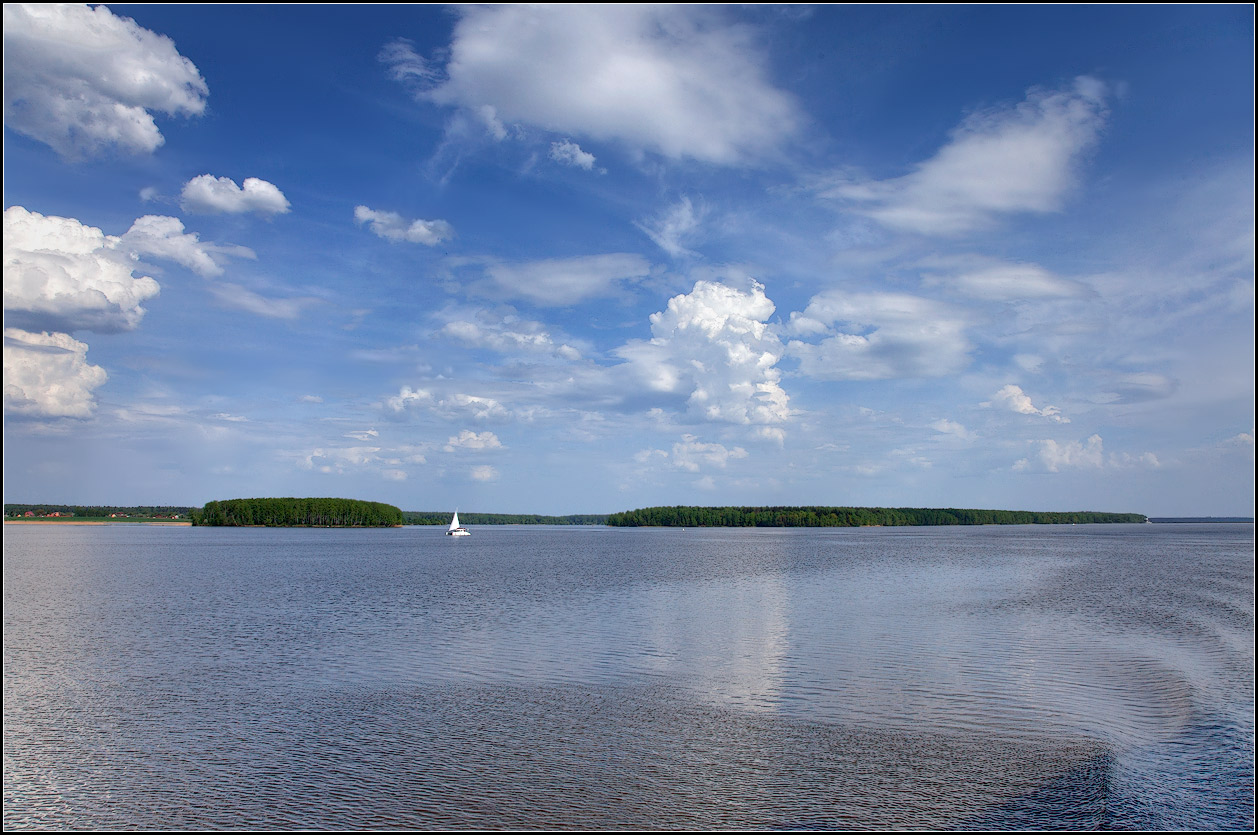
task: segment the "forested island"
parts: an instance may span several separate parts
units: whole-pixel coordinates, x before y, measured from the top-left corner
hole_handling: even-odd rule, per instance
[[[604,523],[610,526],[709,527],[829,527],[983,525],[1145,523],[1147,516],[1131,513],[1007,511],[1001,510],[912,508],[806,507],[713,507],[675,506],[645,508],[611,514]]]
[[[195,526],[336,527],[395,527],[403,524],[402,511],[397,507],[382,503],[340,498],[249,498],[208,502],[203,508],[191,511],[191,522]]]

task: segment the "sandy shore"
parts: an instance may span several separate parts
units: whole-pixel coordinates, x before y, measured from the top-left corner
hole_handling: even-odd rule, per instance
[[[67,525],[99,525],[122,524],[135,524],[173,526],[191,526],[191,522],[185,521],[156,521],[120,519],[107,521],[101,520],[45,519],[6,519],[3,524],[44,524]]]

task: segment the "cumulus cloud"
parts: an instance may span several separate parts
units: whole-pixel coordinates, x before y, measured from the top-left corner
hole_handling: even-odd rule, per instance
[[[1037,461],[1022,459],[1014,465],[1014,470],[1031,470],[1038,466],[1046,471],[1055,473],[1063,470],[1086,469],[1159,468],[1161,464],[1156,455],[1150,452],[1137,454],[1125,453],[1115,453],[1105,456],[1102,438],[1094,433],[1083,442],[1075,441],[1060,442],[1051,439],[1034,442],[1039,446]]]
[[[408,386],[403,386],[397,395],[386,399],[385,406],[391,411],[398,414],[404,413],[418,406],[431,404],[434,400],[433,395],[425,389],[413,389]]]
[[[671,462],[675,467],[690,472],[699,472],[702,467],[713,467],[724,469],[730,460],[742,459],[748,457],[747,451],[741,447],[726,448],[723,444],[701,442],[694,435],[683,435],[682,441],[672,445]]]
[[[650,263],[640,256],[632,254],[606,254],[518,263],[491,263],[485,267],[485,273],[495,286],[496,293],[529,300],[536,304],[547,306],[566,306],[614,293],[621,284],[639,280],[650,275]]]
[[[493,432],[487,431],[478,433],[465,429],[455,436],[449,438],[444,448],[445,452],[455,452],[456,450],[483,451],[503,448],[500,440]]]
[[[4,407],[5,414],[35,418],[65,417],[86,418],[93,414],[95,407],[93,391],[108,380],[105,370],[86,361],[87,345],[63,333],[31,333],[15,328],[5,328],[3,353]]]
[[[1034,406],[1031,398],[1017,385],[1010,384],[1005,386],[993,395],[993,399],[980,404],[981,406],[1003,408],[1019,414],[1041,416],[1060,423],[1070,423],[1069,419],[1061,415],[1059,407],[1047,406],[1040,408]]]
[[[494,467],[487,465],[480,465],[472,468],[469,474],[474,481],[488,482],[494,481],[499,477],[499,473]]]
[[[649,391],[685,395],[689,412],[704,420],[746,425],[778,424],[790,419],[789,397],[780,385],[780,371],[775,367],[784,352],[781,343],[766,322],[776,309],[758,282],[752,282],[746,291],[720,282],[697,281],[690,293],[673,296],[666,309],[650,316],[652,339],[632,342],[615,351],[626,363],[626,369]]]
[[[115,332],[135,329],[146,312],[141,303],[159,294],[159,284],[151,277],[134,275],[135,260],[127,254],[121,240],[71,218],[47,217],[15,205],[4,212],[4,308],[7,321],[28,329],[69,332],[82,329],[103,332]]]
[[[835,290],[815,296],[803,313],[792,313],[789,325],[790,332],[809,338],[822,337],[820,342],[791,340],[787,351],[799,359],[801,372],[809,377],[832,380],[867,380],[945,376],[956,372],[968,365],[971,346],[964,332],[969,322],[963,313],[936,301],[900,293],[851,293]]]
[[[1082,442],[1075,441],[1060,443],[1054,440],[1044,440],[1039,442],[1039,459],[1044,469],[1050,472],[1057,472],[1063,469],[1100,468],[1104,463],[1103,441],[1099,435],[1094,434]],[[1029,462],[1024,458],[1016,467],[1024,469],[1029,466]]]
[[[556,162],[590,171],[594,169],[595,159],[594,155],[582,150],[579,145],[568,140],[560,142],[553,142],[550,151],[550,158]]]
[[[625,142],[634,149],[722,164],[736,164],[770,153],[801,124],[801,118],[794,100],[770,84],[751,29],[726,22],[727,10],[700,6],[623,5],[505,6],[462,6],[445,66],[438,69],[403,42],[392,44],[381,56],[397,79],[414,85],[418,98],[475,112],[491,107],[496,120],[526,124],[564,134]]]
[[[198,116],[204,112],[208,88],[193,63],[178,53],[172,40],[141,27],[130,18],[115,16],[107,7],[70,4],[5,4],[3,9],[4,71],[4,119],[6,127],[48,145],[66,158],[83,158],[114,148],[131,153],[151,153],[164,142],[150,111]]]
[[[361,225],[366,223],[372,232],[379,237],[394,242],[408,242],[434,246],[454,236],[453,226],[443,220],[421,220],[407,221],[398,213],[375,211],[363,205],[355,207],[355,221]]]
[[[232,179],[205,174],[194,178],[184,185],[181,196],[181,206],[186,211],[201,213],[226,213],[237,214],[251,212],[266,215],[283,214],[289,211],[290,203],[275,185],[257,178],[245,178],[242,189]]]
[[[1058,209],[1074,183],[1080,155],[1097,141],[1108,115],[1106,85],[1092,78],[1079,77],[1070,88],[1058,91],[1034,89],[1014,108],[996,108],[972,114],[955,129],[948,144],[906,176],[880,181],[847,181],[825,193],[843,201],[853,210],[889,227],[933,235],[957,235],[985,226],[1001,215],[1018,212],[1050,212]]]
[[[683,244],[684,240],[694,235],[701,223],[705,213],[703,208],[696,209],[688,197],[684,197],[655,218],[634,224],[662,249],[674,258],[695,255]]]
[[[635,454],[634,459],[637,463],[650,467],[662,465],[692,473],[697,473],[705,469],[725,469],[730,461],[747,458],[748,452],[741,447],[728,448],[721,444],[701,442],[695,435],[683,434],[681,441],[674,443],[670,451],[659,449],[645,449]]]
[[[500,402],[492,398],[456,393],[439,401],[435,406],[436,411],[448,417],[470,417],[475,420],[482,420],[505,419],[511,417],[511,411]]]

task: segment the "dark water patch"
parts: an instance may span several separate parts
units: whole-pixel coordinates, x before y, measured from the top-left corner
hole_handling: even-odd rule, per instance
[[[869,730],[696,706],[657,689],[594,688],[520,689],[495,687],[340,692],[302,702],[283,699],[234,706],[232,720],[172,739],[157,722],[100,727],[89,745],[75,741],[82,756],[46,772],[45,791],[6,794],[5,826],[135,829],[206,827],[211,828],[742,829],[952,828],[1011,809],[1034,826],[1078,823],[1079,810],[1065,808],[1055,789],[1102,757],[1097,742],[1085,739],[1031,740]],[[29,769],[40,753],[11,748],[14,778],[33,788],[38,777]]]

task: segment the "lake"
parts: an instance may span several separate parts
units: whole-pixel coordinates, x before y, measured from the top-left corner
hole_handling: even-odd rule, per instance
[[[446,537],[441,528],[348,530],[46,525],[4,527],[3,828],[148,829],[853,829],[1248,829],[1254,826],[1254,528],[1252,524],[1115,525],[827,529],[619,529],[596,527],[473,527],[471,537]]]

